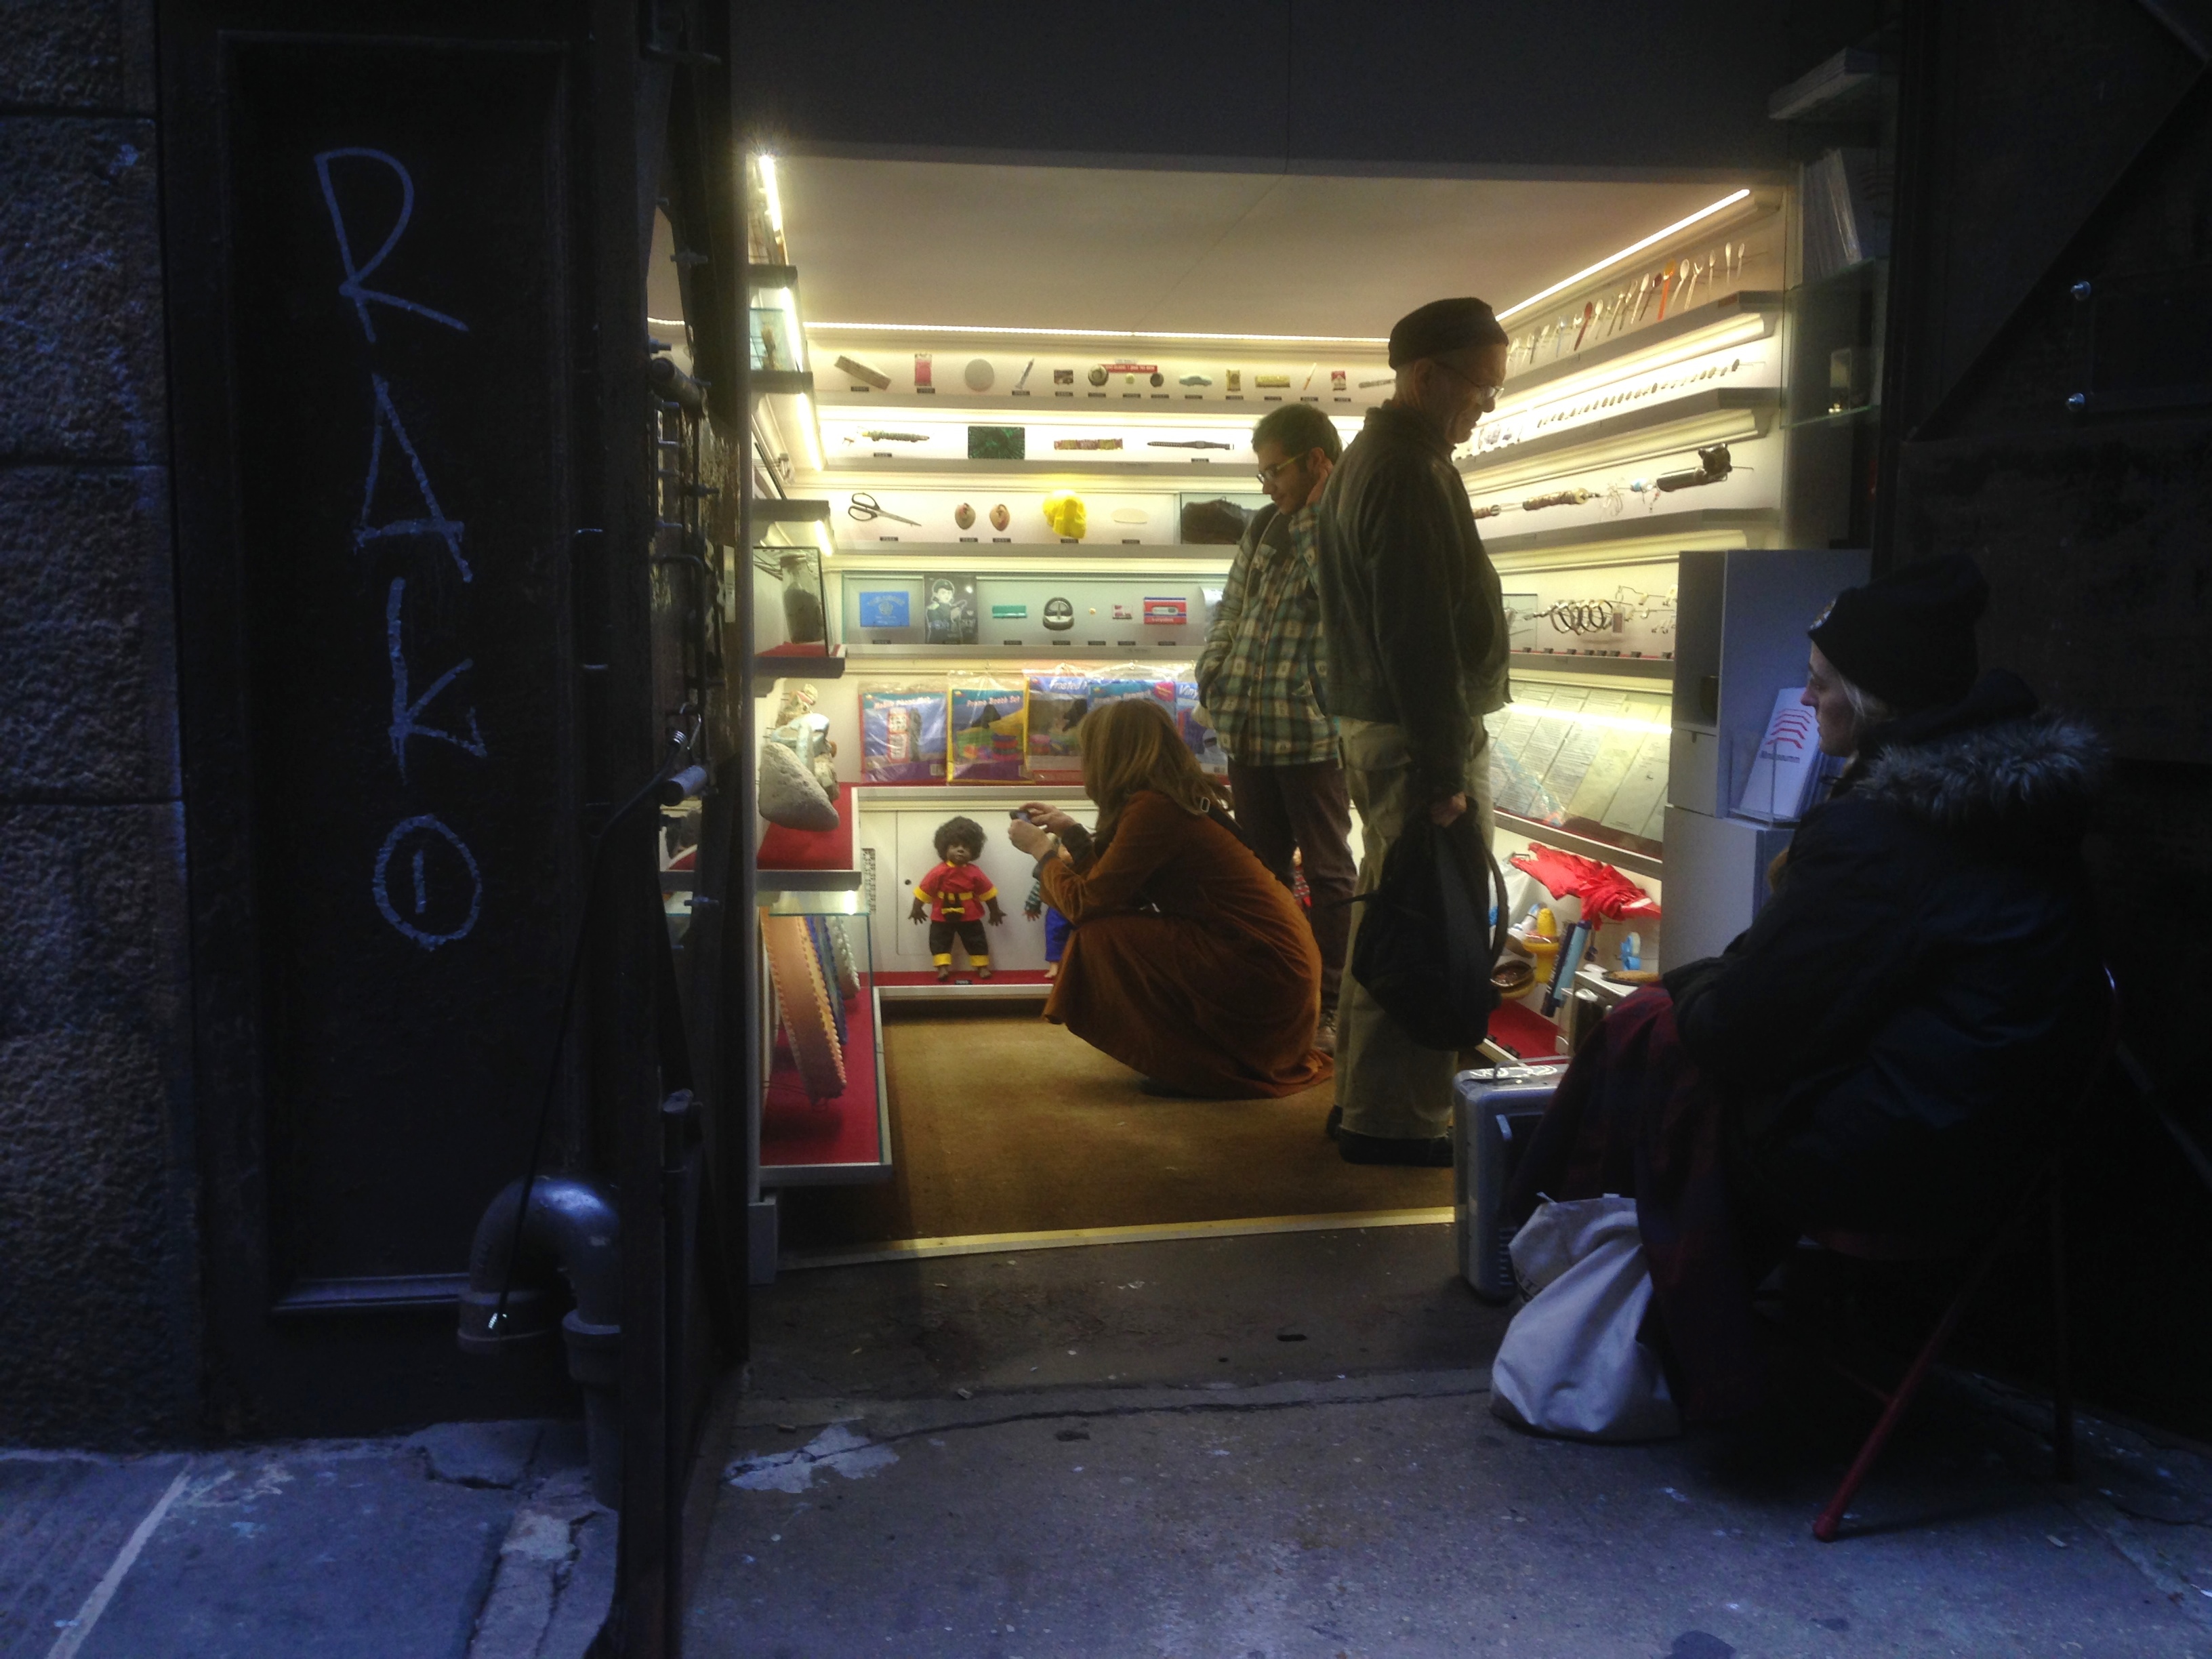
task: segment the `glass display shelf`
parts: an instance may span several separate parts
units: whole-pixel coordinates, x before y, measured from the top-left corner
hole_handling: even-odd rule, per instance
[[[893,1170],[882,1055],[880,994],[872,951],[866,891],[858,885],[840,890],[769,890],[769,872],[763,872],[759,923],[772,1013],[763,1034],[759,1125],[759,1166],[763,1187],[857,1183],[886,1180]]]

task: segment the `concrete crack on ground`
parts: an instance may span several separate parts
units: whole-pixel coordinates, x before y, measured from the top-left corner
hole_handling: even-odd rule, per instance
[[[1414,1391],[1341,1395],[1302,1400],[1247,1401],[1229,1400],[1132,1405],[1093,1408],[1063,1407],[1012,1413],[1000,1416],[911,1428],[877,1436],[876,1444],[889,1444],[933,1433],[942,1434],[1028,1422],[1081,1418],[1087,1420],[1170,1414],[1240,1414],[1314,1409],[1318,1407],[1390,1403],[1402,1401],[1465,1398],[1490,1393],[1486,1384],[1458,1389]]]

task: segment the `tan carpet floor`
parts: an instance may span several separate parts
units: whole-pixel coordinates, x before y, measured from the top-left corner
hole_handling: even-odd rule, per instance
[[[1023,1006],[943,1012],[928,1006],[886,1012],[884,1045],[896,1176],[890,1182],[863,1188],[787,1189],[781,1197],[784,1244],[804,1251],[916,1237],[1200,1222],[1255,1217],[1342,1213],[1446,1205],[1451,1201],[1450,1171],[1346,1165],[1322,1132],[1334,1085],[1279,1100],[1218,1101],[1160,1099],[1139,1091],[1136,1074]]]

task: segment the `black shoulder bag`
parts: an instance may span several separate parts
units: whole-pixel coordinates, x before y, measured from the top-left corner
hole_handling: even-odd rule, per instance
[[[1365,906],[1355,935],[1352,973],[1416,1044],[1425,1048],[1455,1051],[1473,1048],[1486,1036],[1488,1018],[1499,1000],[1490,977],[1503,945],[1506,922],[1503,876],[1485,848],[1485,875],[1476,877],[1468,844],[1474,838],[1434,825],[1424,811],[1416,813],[1387,853],[1378,886],[1352,901]],[[1495,925],[1488,915],[1492,891],[1497,895]]]

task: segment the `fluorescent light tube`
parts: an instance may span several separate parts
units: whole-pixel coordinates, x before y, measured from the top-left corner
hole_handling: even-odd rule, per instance
[[[783,224],[775,156],[763,152],[756,160],[770,227],[779,238],[783,234]]]

